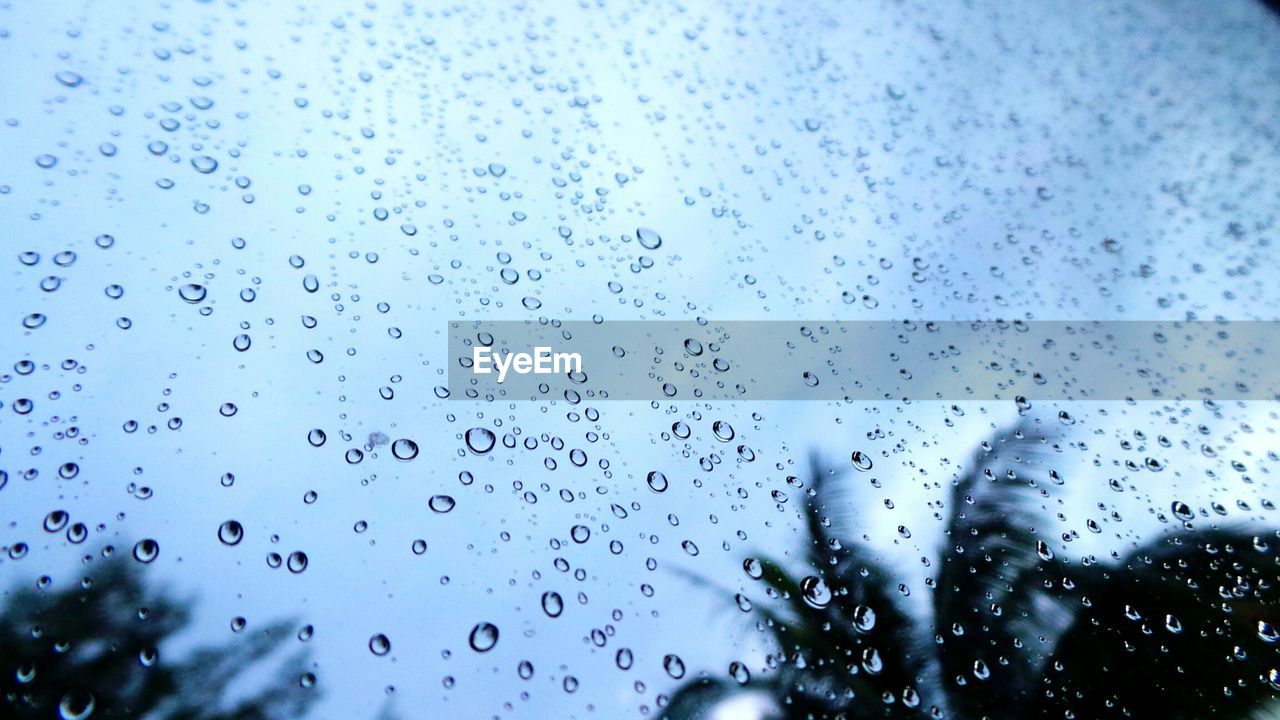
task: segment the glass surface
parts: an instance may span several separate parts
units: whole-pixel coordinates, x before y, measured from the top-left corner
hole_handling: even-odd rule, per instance
[[[530,400],[451,392],[451,322],[609,323],[1060,321],[1278,321],[1276,226],[1280,205],[1280,15],[1257,1],[675,3],[634,1],[422,3],[5,2],[0,12],[0,717],[41,718],[983,718],[1248,718],[1280,716],[1280,589],[1276,394],[1221,399],[1201,392],[1105,401],[1030,396],[736,401],[659,393],[665,383],[752,365],[752,347],[636,347],[655,369],[648,399],[604,399],[591,385]],[[855,346],[817,368],[780,361],[752,372],[818,380],[897,360],[897,349]],[[1277,367],[1274,346],[1232,356],[1236,369]],[[1164,339],[1185,359],[1201,347],[1172,331]],[[1155,344],[1138,364],[1172,372]]]

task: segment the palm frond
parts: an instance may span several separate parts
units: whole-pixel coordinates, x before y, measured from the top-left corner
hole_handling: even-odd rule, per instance
[[[1039,430],[1032,419],[1024,418],[1015,426],[1002,432],[979,449],[953,484],[933,606],[939,665],[952,708],[965,717],[1003,717],[1025,700],[1046,657],[1023,646],[1025,637],[1034,637],[1042,627],[1062,623],[1063,614],[1052,601],[1052,590],[1062,577],[1051,550],[1034,529],[1040,509],[1036,504],[1037,488],[1048,481],[1051,459],[1059,451],[1054,433]]]
[[[1074,572],[1076,621],[1059,639],[1037,696],[1033,718],[1118,717],[1181,720],[1216,716],[1241,717],[1280,697],[1280,645],[1274,633],[1280,626],[1280,533],[1212,528],[1174,533],[1138,548],[1114,568],[1084,567]]]

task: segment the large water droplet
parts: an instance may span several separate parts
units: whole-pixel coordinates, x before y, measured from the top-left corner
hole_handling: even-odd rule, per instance
[[[722,420],[718,420],[713,423],[712,428],[713,432],[717,439],[723,442],[728,442],[733,440],[735,436],[735,432],[732,426],[727,422]]]
[[[497,643],[499,638],[499,631],[497,627],[491,623],[487,622],[480,622],[475,625],[472,630],[469,637],[469,643],[472,649],[479,653],[487,652],[493,648]]]
[[[687,671],[681,658],[674,654],[668,654],[663,659],[663,666],[668,675],[674,679],[682,679]]]
[[[158,543],[152,539],[144,539],[137,542],[133,549],[133,555],[136,560],[142,563],[151,563],[157,558],[160,550]]]
[[[494,433],[486,428],[480,427],[475,427],[466,431],[465,436],[465,441],[469,450],[478,455],[486,454],[493,449],[496,443],[496,437]]]
[[[1049,561],[1053,560],[1055,556],[1051,548],[1043,540],[1036,540],[1036,552],[1038,557],[1043,561]]]
[[[407,461],[414,459],[419,453],[419,447],[415,441],[405,438],[395,440],[392,444],[392,453],[398,460]]]
[[[188,303],[196,304],[204,300],[207,294],[206,288],[201,285],[192,283],[180,286],[178,292],[181,298]]]
[[[64,720],[85,720],[93,714],[96,706],[95,696],[87,690],[78,690],[67,693],[61,699],[58,707],[59,719]]]
[[[867,471],[871,469],[873,465],[871,458],[866,454],[859,450],[854,450],[851,455],[851,462],[854,468],[860,471]]]
[[[221,542],[228,546],[233,546],[238,544],[243,539],[244,533],[244,529],[241,523],[235,520],[227,520],[221,524],[218,530],[218,537]]]
[[[640,227],[637,230],[637,238],[642,247],[649,250],[656,250],[662,245],[662,237],[656,232],[648,228]]]
[[[299,574],[306,570],[309,564],[309,559],[305,552],[299,551],[294,551],[288,557],[286,564],[289,571],[295,574]]]
[[[194,156],[191,161],[192,166],[199,172],[203,174],[208,174],[213,172],[217,169],[218,165],[217,161],[212,156]]]
[[[82,76],[77,73],[67,70],[56,72],[55,78],[58,82],[66,87],[71,88],[77,87],[82,84],[83,80]]]
[[[827,607],[830,603],[833,597],[830,589],[822,579],[816,576],[807,576],[801,580],[800,588],[804,601],[812,607],[819,609]]]
[[[853,617],[855,628],[861,632],[869,632],[875,627],[876,621],[876,613],[872,608],[864,605],[858,605],[855,609]]]
[[[563,610],[563,601],[560,595],[556,592],[552,591],[542,593],[541,603],[544,611],[551,618],[559,617]]]

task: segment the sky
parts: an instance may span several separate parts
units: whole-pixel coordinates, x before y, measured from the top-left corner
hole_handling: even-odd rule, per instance
[[[861,320],[865,319],[1274,320],[1279,293],[1269,277],[1280,161],[1275,137],[1278,19],[1255,2],[742,4],[629,2],[428,4],[396,3],[175,3],[8,3],[0,8],[0,116],[0,222],[6,229],[0,398],[0,547],[29,544],[26,557],[0,560],[0,586],[77,582],[86,553],[154,538],[161,549],[147,576],[196,600],[195,622],[173,651],[229,638],[231,617],[315,625],[316,717],[372,717],[387,704],[403,717],[610,717],[643,715],[679,683],[663,670],[663,656],[677,654],[689,670],[723,676],[734,659],[764,673],[766,640],[722,592],[690,582],[689,572],[764,603],[763,590],[741,571],[743,558],[760,553],[800,559],[802,492],[775,501],[812,452],[845,469],[855,449],[874,459],[872,472],[848,474],[848,503],[832,511],[850,540],[872,545],[911,593],[904,601],[927,619],[927,559],[946,547],[935,506],[982,439],[1019,417],[1011,402],[929,403],[480,402],[445,397],[447,323],[468,320]],[[1276,416],[1270,403],[1035,403],[1031,414],[1062,435],[1061,486],[1045,499],[1045,537],[1062,557],[1107,559],[1171,528],[1170,503],[1228,506],[1230,522],[1266,523]],[[93,528],[84,546],[39,529],[54,508]],[[467,646],[473,626],[497,625],[499,644],[482,654]],[[479,426],[500,438],[490,453],[469,452],[463,436]],[[306,552],[305,572],[269,567],[267,553]],[[215,532],[229,518],[245,525],[245,541],[226,548]],[[419,455],[399,462],[383,439],[412,438]],[[540,599],[549,591],[564,598],[563,614],[548,618]],[[662,235],[653,251],[635,241],[640,226]],[[378,632],[392,640],[384,657],[367,648]],[[670,478],[666,493],[648,489],[651,470]],[[634,652],[634,668],[616,667],[618,648]],[[728,444],[712,431],[718,420],[736,429]],[[431,497],[453,498],[450,512],[432,511]],[[1137,469],[1151,456],[1165,471]]]

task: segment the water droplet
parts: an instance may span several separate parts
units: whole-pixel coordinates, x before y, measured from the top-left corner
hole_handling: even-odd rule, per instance
[[[204,300],[207,294],[207,290],[204,286],[192,283],[180,286],[178,292],[181,298],[188,303],[195,304]]]
[[[686,672],[685,666],[681,658],[674,654],[667,654],[663,659],[663,668],[672,679],[679,679],[683,678]]]
[[[859,631],[864,633],[869,632],[875,627],[876,621],[876,613],[871,607],[863,605],[858,605],[855,609],[853,617],[855,628]]]
[[[44,520],[43,525],[45,531],[50,533],[59,532],[66,526],[69,521],[69,515],[66,511],[60,510],[54,510],[47,514]]]
[[[735,432],[733,428],[728,422],[722,420],[718,420],[713,423],[712,428],[713,432],[717,439],[723,442],[728,442],[733,440],[735,436]]]
[[[428,502],[429,508],[436,513],[447,513],[454,509],[456,503],[453,497],[441,494],[432,496]]]
[[[208,174],[214,172],[218,167],[218,162],[212,157],[205,155],[193,157],[191,161],[192,166],[199,172],[203,174]]]
[[[851,462],[854,468],[864,472],[870,470],[873,465],[871,458],[866,454],[859,450],[854,450],[851,455]]]
[[[391,647],[391,642],[385,634],[378,633],[372,636],[369,641],[368,645],[370,650],[374,655],[379,657],[387,655],[390,651]]]
[[[656,232],[648,228],[643,227],[639,227],[636,232],[638,241],[643,248],[650,250],[656,250],[662,245],[662,237]]]
[[[1043,561],[1049,561],[1053,560],[1055,556],[1051,548],[1043,540],[1036,540],[1036,555]]]
[[[84,78],[77,73],[67,70],[56,72],[55,78],[59,83],[69,88],[75,88],[82,84]]]
[[[392,450],[393,456],[402,461],[407,461],[412,460],[418,456],[419,452],[419,447],[415,441],[405,438],[395,440],[392,444]]]
[[[305,552],[299,551],[293,551],[288,557],[286,565],[289,571],[295,574],[299,574],[306,570],[309,564],[309,559]]]
[[[490,651],[497,644],[499,637],[499,629],[491,623],[487,622],[480,622],[474,626],[469,636],[469,643],[472,649],[481,653]]]
[[[58,707],[59,719],[64,720],[85,720],[93,714],[96,704],[95,696],[87,690],[77,690],[65,694],[61,699]]]
[[[137,542],[133,549],[133,556],[137,561],[145,564],[153,562],[158,556],[160,549],[158,543],[152,539],[144,539]]]
[[[831,590],[823,580],[816,576],[807,576],[801,580],[800,588],[804,601],[812,607],[819,609],[827,607],[830,603],[833,596]]]
[[[238,544],[243,539],[244,533],[244,529],[241,523],[235,520],[227,520],[221,524],[218,530],[218,537],[221,542],[228,546],[233,546]]]
[[[542,607],[545,613],[550,617],[555,618],[560,616],[563,611],[563,601],[560,595],[553,591],[543,592],[541,600]]]
[[[664,474],[658,471],[651,471],[647,477],[647,483],[651,490],[656,493],[661,493],[666,491],[669,485],[668,481]]]
[[[487,453],[493,449],[496,443],[496,437],[494,433],[486,428],[480,427],[475,427],[466,431],[465,436],[465,441],[468,448],[472,452],[478,455],[482,455]]]

